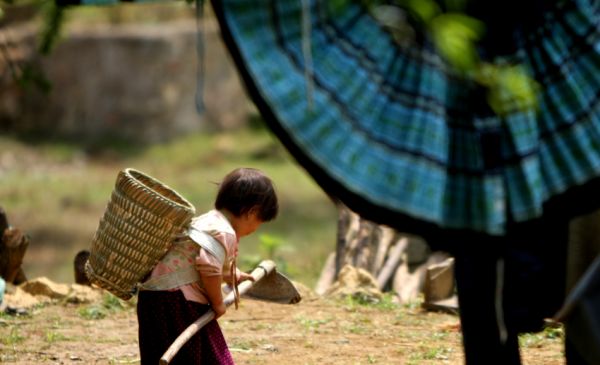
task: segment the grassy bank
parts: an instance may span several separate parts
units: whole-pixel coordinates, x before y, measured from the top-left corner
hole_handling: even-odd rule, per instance
[[[241,241],[241,262],[247,265],[272,253],[290,276],[310,286],[314,284],[327,254],[335,247],[336,212],[333,205],[302,168],[298,166],[274,137],[262,129],[243,129],[235,132],[191,135],[168,143],[146,147],[115,143],[91,147],[75,143],[57,142],[25,142],[7,137],[0,137],[0,204],[7,212],[11,224],[29,233],[31,242],[23,264],[28,277],[46,276],[56,281],[73,282],[72,260],[78,251],[88,247],[110,195],[118,171],[126,167],[133,167],[145,172],[169,185],[193,203],[199,212],[210,209],[216,190],[216,184],[229,170],[239,166],[255,167],[264,170],[276,183],[281,202],[281,213],[276,221],[266,224],[255,234]]]

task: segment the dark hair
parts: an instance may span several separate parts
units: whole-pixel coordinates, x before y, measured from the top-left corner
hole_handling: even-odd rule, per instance
[[[251,168],[238,168],[226,175],[220,185],[218,193],[215,202],[215,208],[219,210],[224,209],[239,217],[247,213],[253,208],[257,209],[257,218],[264,222],[270,221],[274,219],[278,212],[278,201],[272,181],[263,173],[259,170]]]

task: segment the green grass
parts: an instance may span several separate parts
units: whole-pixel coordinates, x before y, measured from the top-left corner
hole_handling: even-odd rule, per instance
[[[79,250],[89,248],[90,242],[110,197],[118,171],[126,167],[136,168],[164,182],[192,202],[199,213],[211,209],[216,190],[216,183],[228,172],[237,167],[246,166],[262,169],[274,180],[280,200],[280,214],[276,220],[263,225],[258,232],[243,239],[240,243],[241,269],[250,270],[252,264],[268,255],[273,255],[283,271],[293,278],[311,286],[315,283],[328,253],[335,249],[335,235],[337,214],[334,206],[304,170],[298,166],[274,137],[263,128],[246,128],[235,132],[191,135],[166,143],[149,146],[127,146],[120,143],[101,145],[92,147],[64,141],[23,141],[8,137],[0,137],[0,205],[7,211],[10,223],[28,233],[31,240],[24,262],[24,269],[28,277],[46,276],[53,280],[68,283],[73,281],[73,258]]]
[[[1,339],[2,344],[11,346],[15,344],[17,344],[25,340],[25,337],[22,335],[17,327],[12,327],[9,334]]]
[[[394,294],[390,292],[387,293],[384,293],[381,299],[366,297],[359,295],[353,296],[349,295],[343,298],[342,302],[347,310],[351,312],[355,311],[356,307],[371,307],[383,310],[396,310],[400,305],[393,302]]]
[[[60,333],[53,331],[46,331],[45,334],[45,341],[50,344],[51,344],[58,341],[68,341],[71,339]]]
[[[306,332],[313,332],[317,330],[323,325],[327,324],[333,320],[333,318],[321,319],[315,319],[307,318],[303,316],[298,316],[300,317],[295,318],[302,326]]]
[[[172,20],[185,19],[194,19],[195,9],[184,1],[171,3],[163,2],[154,3],[150,2],[143,3],[144,11],[140,11],[140,4],[120,4],[116,7],[104,6],[90,6],[72,7],[68,9],[67,16],[67,25],[72,26],[95,24],[121,24],[125,23],[146,24],[155,24]]]
[[[545,327],[542,332],[532,333],[527,333],[519,335],[519,344],[522,349],[528,347],[532,348],[541,347],[548,342],[556,341],[561,342],[563,341],[564,331],[562,327]]]
[[[415,361],[415,363],[419,361],[428,360],[434,360],[438,361],[447,360],[449,356],[448,355],[453,351],[451,347],[443,346],[437,346],[431,347],[430,345],[424,344],[420,344],[418,350],[414,351],[409,357],[409,361]]]
[[[106,317],[110,314],[130,308],[134,308],[135,304],[134,303],[135,300],[131,302],[126,302],[108,292],[104,294],[101,302],[79,308],[78,313],[82,318],[89,320],[94,320],[101,319]]]

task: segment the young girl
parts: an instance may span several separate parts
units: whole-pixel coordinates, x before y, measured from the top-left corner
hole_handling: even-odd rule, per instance
[[[231,355],[216,319],[226,312],[220,284],[225,281],[235,286],[240,281],[253,279],[250,275],[239,271],[235,266],[239,239],[254,232],[261,224],[275,218],[278,211],[278,200],[271,180],[257,169],[239,168],[229,173],[221,182],[213,210],[194,218],[187,232],[176,239],[171,249],[153,270],[148,280],[143,284],[138,296],[137,312],[139,328],[139,343],[142,365],[157,365],[160,358],[181,332],[190,324],[211,309],[215,311],[216,317],[187,342],[173,359],[172,364],[234,364]]]

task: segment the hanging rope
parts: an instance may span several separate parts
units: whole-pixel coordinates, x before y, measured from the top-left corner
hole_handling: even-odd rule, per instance
[[[497,260],[496,267],[496,279],[495,302],[496,322],[497,322],[500,340],[502,344],[506,344],[508,337],[508,333],[504,316],[503,300],[504,284],[505,268],[505,264],[504,259],[501,258]]]
[[[311,33],[312,31],[311,27],[310,0],[301,0],[302,4],[302,49],[304,60],[304,64],[305,66],[304,71],[308,109],[309,111],[313,109],[313,65],[311,43]]]
[[[203,114],[205,110],[203,94],[205,67],[204,61],[204,24],[203,20],[204,0],[196,0],[196,41],[197,63],[196,90],[195,101],[196,109],[199,114]]]
[[[233,258],[233,259],[230,266],[230,276],[234,293],[234,300],[235,308],[237,311],[239,304],[240,296],[238,287],[237,276],[237,265],[236,258]]]

